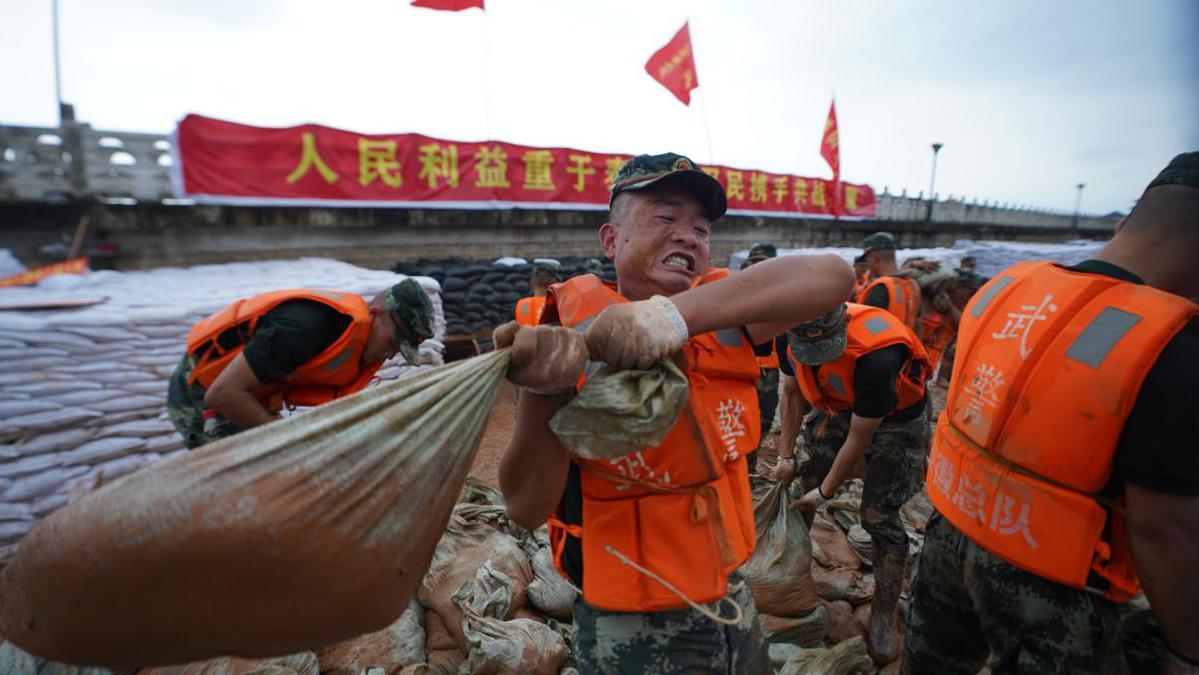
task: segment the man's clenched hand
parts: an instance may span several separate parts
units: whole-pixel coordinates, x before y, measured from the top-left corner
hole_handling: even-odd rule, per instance
[[[683,347],[689,337],[687,324],[672,301],[663,296],[655,296],[647,300],[612,305],[601,312],[585,333],[587,347],[592,357],[620,369],[646,369],[659,360],[668,357]]]
[[[509,322],[497,328],[493,334],[493,342],[497,349],[512,346],[507,377],[512,383],[526,388],[536,394],[551,395],[572,391],[578,379],[583,373],[588,357],[587,345],[582,334],[568,328],[552,326],[522,326],[514,322]]]

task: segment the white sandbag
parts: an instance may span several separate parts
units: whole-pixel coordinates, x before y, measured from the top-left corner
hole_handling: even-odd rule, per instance
[[[172,366],[165,374],[157,374],[143,370],[125,370],[106,372],[91,373],[87,375],[86,379],[106,385],[120,385],[135,382],[143,382],[156,381],[170,375],[173,370]]]
[[[0,477],[13,478],[13,479],[40,473],[50,468],[62,465],[61,453],[47,453],[49,454],[33,455],[26,457],[21,457],[11,461],[0,463]]]
[[[28,533],[34,525],[33,521],[0,521],[0,541],[5,542],[16,540]]]
[[[13,417],[0,421],[0,436],[30,431],[49,431],[102,416],[101,412],[79,408],[63,408]]]
[[[6,401],[0,402],[0,419],[16,417],[51,410],[60,409],[62,405],[44,400],[20,400],[18,401]]]
[[[64,332],[48,330],[24,331],[14,331],[0,330],[0,338],[7,338],[20,341],[24,344],[28,344],[43,347],[58,347],[73,351],[88,353],[94,351],[95,344],[92,340],[76,335]],[[14,317],[6,316],[6,322],[14,321]]]
[[[146,324],[139,324],[135,326],[136,330],[145,336],[151,338],[184,338],[188,330],[190,324],[180,323]]]
[[[32,502],[30,507],[34,516],[40,519],[57,509],[66,504],[70,499],[69,493],[64,491],[43,496]]]
[[[55,455],[63,466],[92,465],[141,450],[146,446],[144,438],[115,436],[96,439],[88,442],[75,449]]]
[[[74,363],[55,369],[59,372],[75,375],[88,375],[96,373],[119,372],[128,369],[122,364],[106,360],[98,361],[89,360],[88,362],[82,363]],[[91,379],[89,376],[82,379]]]
[[[57,356],[64,357],[69,355],[68,351],[62,349],[46,347],[21,347],[17,348],[9,347],[0,347],[0,362],[4,362],[16,359],[50,356]]]
[[[164,406],[165,401],[158,397],[147,395],[135,395],[121,396],[117,395],[106,401],[99,401],[91,403],[86,406],[88,409],[105,413],[119,413],[140,410],[156,410]]]
[[[137,382],[125,383],[109,389],[112,390],[136,394],[143,394],[159,396],[165,401],[165,397],[168,391],[169,385],[168,379],[164,379],[152,382]]]
[[[67,332],[73,333],[89,339],[95,342],[118,342],[141,341],[145,340],[146,336],[132,331],[117,327],[103,326],[60,325],[59,328]]]
[[[183,350],[181,345],[179,353],[161,354],[138,354],[132,355],[122,360],[123,364],[134,366],[176,366],[181,359]]]
[[[93,382],[76,378],[72,380],[65,380],[38,378],[38,381],[9,387],[11,391],[30,395],[36,397],[58,393],[70,392],[82,389],[100,389],[104,386],[97,382]]]
[[[24,504],[17,504],[0,502],[0,521],[28,521],[33,519],[31,508]]]
[[[5,373],[23,371],[38,371],[56,367],[60,367],[69,363],[68,357],[52,356],[42,356],[4,360],[0,360],[0,373]]]
[[[159,436],[155,436],[146,440],[145,450],[149,452],[153,452],[165,454],[183,447],[183,439],[177,432],[173,431]]]
[[[174,428],[169,420],[149,419],[127,421],[105,426],[102,432],[104,436],[133,436],[141,438],[147,438],[172,432]]]
[[[37,435],[21,443],[13,445],[0,446],[0,450],[10,449],[20,456],[25,457],[41,454],[72,449],[81,445],[97,435],[98,429],[81,428],[70,428]]]
[[[18,372],[0,373],[0,387],[17,387],[40,381],[44,379],[45,375],[37,372],[23,371]]]
[[[0,495],[0,500],[15,502],[29,501],[57,491],[73,478],[83,475],[89,471],[89,467],[56,467],[38,474],[17,479]]]
[[[545,624],[522,618],[505,621],[469,613],[464,619],[465,631],[470,648],[464,670],[473,675],[555,675],[568,654],[568,649],[561,635]]]
[[[64,406],[84,406],[113,398],[115,394],[112,390],[98,389],[82,389],[80,390],[46,395],[39,397],[39,401],[51,402]]]

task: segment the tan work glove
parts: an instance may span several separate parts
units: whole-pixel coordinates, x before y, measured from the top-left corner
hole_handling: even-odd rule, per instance
[[[514,322],[507,322],[493,332],[493,343],[497,349],[512,346],[507,376],[511,382],[539,395],[556,395],[573,391],[578,378],[583,374],[588,358],[587,346],[582,334],[568,328],[549,326],[522,326]]]
[[[586,344],[592,357],[620,369],[648,369],[652,364],[677,352],[688,340],[689,332],[685,321],[672,301],[664,296],[655,296],[648,300],[612,305],[601,312],[585,332]]]

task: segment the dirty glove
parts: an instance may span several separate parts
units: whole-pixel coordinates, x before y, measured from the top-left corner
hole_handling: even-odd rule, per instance
[[[811,490],[790,505],[790,508],[797,509],[801,511],[814,513],[817,509],[831,498],[823,495],[819,485]]]
[[[949,314],[953,307],[953,302],[950,294],[946,291],[941,291],[935,295],[932,301],[934,306],[938,312]]]
[[[672,301],[664,296],[654,296],[648,300],[612,305],[600,313],[585,333],[587,348],[594,359],[605,362],[618,369],[647,369],[654,363],[677,352],[689,339],[689,331],[685,321]]]
[[[586,344],[582,334],[568,328],[549,326],[521,326],[512,321],[497,328],[493,334],[493,342],[497,349],[511,346],[510,361],[506,378],[534,394],[549,396],[572,392],[578,379],[583,373],[588,357]]]
[[[772,476],[776,481],[783,482],[789,482],[794,478],[796,471],[796,461],[794,457],[785,457],[779,456],[772,470]]]

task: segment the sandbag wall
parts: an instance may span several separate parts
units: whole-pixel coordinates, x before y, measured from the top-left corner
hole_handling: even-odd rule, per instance
[[[367,270],[333,260],[311,259],[294,261],[270,261],[122,273],[108,271],[50,277],[36,287],[0,290],[0,306],[103,302],[69,309],[0,311],[0,562],[8,558],[37,521],[73,497],[183,449],[181,439],[171,424],[165,408],[168,379],[184,352],[186,332],[196,321],[238,298],[272,290],[307,287],[339,289],[369,297],[404,278],[390,272]],[[380,380],[391,380],[441,363],[445,326],[437,281],[418,278],[431,297],[436,313],[435,338],[421,345],[422,367],[403,366],[394,360],[378,372]]]
[[[480,335],[514,318],[515,305],[522,298],[532,294],[529,280],[533,270],[533,263],[511,258],[492,262],[463,259],[422,260],[397,264],[393,270],[403,275],[428,277],[440,281],[448,335]],[[585,258],[560,258],[559,277],[564,280],[585,272]],[[603,278],[615,281],[615,271],[611,261],[604,260]]]

